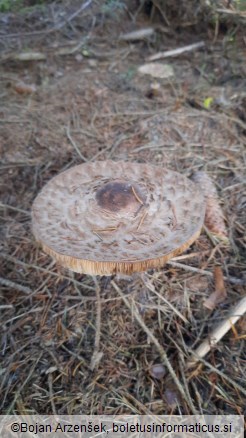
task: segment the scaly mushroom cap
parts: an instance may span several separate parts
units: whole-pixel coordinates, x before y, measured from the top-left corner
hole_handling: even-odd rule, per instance
[[[73,167],[53,178],[43,189],[34,202],[32,212],[33,231],[36,238],[42,245],[44,251],[51,255],[64,266],[76,272],[97,275],[109,275],[117,273],[129,274],[161,266],[172,257],[181,253],[192,244],[199,235],[204,220],[205,210],[204,200],[197,186],[191,181],[179,173],[151,165],[126,162],[100,161],[102,162],[86,163]]]

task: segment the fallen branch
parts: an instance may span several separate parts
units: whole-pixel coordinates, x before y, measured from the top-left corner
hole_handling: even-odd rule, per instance
[[[223,321],[216,327],[214,329],[208,337],[202,342],[194,352],[192,358],[187,365],[189,369],[192,366],[202,358],[207,355],[207,354],[223,337],[233,326],[240,318],[240,317],[244,315],[246,311],[246,295],[239,302],[231,311],[226,319]]]
[[[193,51],[200,48],[205,47],[205,43],[202,41],[197,43],[196,43],[179,48],[162,52],[160,52],[147,58],[147,61],[153,61],[158,60],[164,58],[176,56],[188,51]]]

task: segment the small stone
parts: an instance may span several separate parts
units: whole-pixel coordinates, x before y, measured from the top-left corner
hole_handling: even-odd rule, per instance
[[[164,392],[164,396],[168,405],[173,409],[176,408],[176,407],[179,402],[179,400],[176,392],[170,389],[166,389]]]
[[[88,61],[88,65],[91,67],[97,67],[98,62],[97,61],[96,59],[89,59]]]
[[[82,54],[78,53],[75,57],[75,59],[77,62],[81,62],[84,58]]]
[[[164,376],[166,372],[164,366],[161,364],[155,364],[151,366],[150,372],[151,376],[156,379],[161,380]]]

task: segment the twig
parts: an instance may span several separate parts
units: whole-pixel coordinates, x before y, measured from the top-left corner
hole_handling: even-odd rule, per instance
[[[172,261],[176,261],[183,260],[191,258],[197,257],[201,258],[201,256],[206,255],[211,251],[208,250],[204,250],[204,251],[189,253],[190,254],[185,254],[175,257],[172,258]]]
[[[206,275],[213,278],[214,274],[212,272],[201,269],[175,262],[171,261],[168,261],[167,264],[171,266],[179,268],[192,272],[199,273],[199,274]],[[244,279],[239,279],[234,277],[228,276],[223,276],[223,278],[224,280],[236,285],[242,285],[242,286],[246,284],[246,280]]]
[[[133,149],[132,152],[132,153],[136,153],[145,150],[160,150],[166,146],[176,147],[176,144],[172,144],[168,143],[168,146],[165,142],[165,144],[162,142],[156,144],[152,144],[152,142],[151,142],[144,145]]]
[[[6,415],[8,415],[12,413],[15,406],[15,404],[23,390],[31,378],[34,372],[37,365],[43,354],[43,351],[38,357],[34,364],[30,370],[27,377],[24,381],[22,385],[17,389],[16,390],[14,394],[14,398],[10,405],[9,404],[8,408],[6,412]]]
[[[67,348],[66,346],[62,344],[63,345],[58,346],[61,348],[66,351],[66,352],[70,354],[77,359],[79,359],[84,366],[86,366],[85,363],[85,359],[80,355]]]
[[[175,372],[172,365],[169,360],[168,357],[160,343],[146,325],[136,308],[134,308],[134,316],[139,324],[156,347],[159,353],[162,360],[167,368],[175,383],[177,388],[184,399],[187,403],[193,414],[197,415],[198,413],[190,403],[189,399]],[[125,296],[121,290],[112,279],[111,283],[114,288],[119,294],[123,300],[126,306],[131,310],[132,308],[130,303]]]
[[[179,353],[181,361],[180,359],[179,362],[179,367],[183,382],[187,394],[188,400],[189,398],[189,403],[192,407],[194,412],[196,411],[196,409],[193,402],[190,392],[187,379],[186,380],[184,365],[184,359],[182,354],[182,357]]]
[[[32,292],[32,290],[28,287],[20,285],[7,279],[0,277],[0,284],[3,286],[9,287],[9,288],[17,290],[26,294],[31,294]]]
[[[233,117],[226,114],[220,113],[220,118],[224,119],[227,123],[229,121],[233,122],[244,129],[246,129],[246,123],[245,123],[241,120],[238,118]],[[202,116],[205,117],[212,119],[218,120],[218,116],[214,114],[211,114],[211,112],[202,111]],[[193,117],[201,117],[201,112],[200,110],[199,114],[193,113]],[[243,137],[239,139],[241,140],[239,141],[243,141]],[[238,138],[235,133],[234,132],[234,137],[235,135],[237,139]],[[225,127],[226,128],[227,128],[226,124]],[[245,142],[242,143],[245,144]],[[229,129],[228,130],[230,133]]]
[[[133,31],[125,34],[121,34],[119,37],[119,40],[124,41],[136,41],[147,38],[155,33],[155,29],[150,27],[151,28],[144,28]]]
[[[12,305],[0,305],[0,310],[10,309],[14,309],[14,306]]]
[[[15,53],[9,53],[2,57],[2,61],[6,61],[11,60],[27,62],[32,61],[38,61],[45,60],[47,56],[47,55],[41,52],[29,51],[25,52]]]
[[[53,385],[53,380],[52,373],[49,373],[48,376],[48,382],[50,397],[50,401],[53,414],[55,417],[57,414],[54,400]]]
[[[82,4],[80,8],[68,17],[68,19],[63,21],[52,28],[47,30],[34,31],[32,32],[9,34],[5,35],[1,35],[0,38],[11,38],[35,35],[49,34],[61,29],[63,27],[68,23],[69,23],[75,18],[84,10],[88,7],[89,7],[92,2],[92,0],[86,0],[88,1],[83,4]]]
[[[204,341],[200,345],[194,352],[194,356],[187,366],[190,367],[193,365],[206,355],[223,337],[233,326],[246,311],[246,295],[239,302],[231,311],[226,319],[220,323]]]
[[[241,385],[234,381],[227,375],[225,374],[216,367],[212,365],[208,362],[202,358],[199,358],[199,361],[209,368],[212,371],[220,376],[225,380],[231,384],[233,386],[240,392],[246,396],[246,391]],[[188,367],[188,371],[190,375],[186,378],[189,380],[192,378],[193,374],[194,373],[190,373],[190,371]],[[191,351],[192,355],[193,354],[195,353]]]
[[[30,212],[27,211],[19,208],[17,207],[12,206],[7,204],[0,203],[0,208],[6,208],[10,210],[16,211],[27,215],[28,216],[30,216]]]
[[[83,161],[87,162],[88,160],[80,151],[77,145],[71,136],[69,127],[66,127],[66,134],[69,140],[79,156]]]
[[[161,301],[162,301],[169,306],[174,313],[176,313],[179,318],[182,319],[185,324],[188,324],[188,321],[180,311],[168,301],[165,297],[164,291],[164,287],[162,287],[160,293],[158,293],[154,286],[149,280],[146,274],[144,272],[141,276],[142,280],[147,288],[158,296]]]
[[[216,12],[229,15],[236,15],[243,18],[246,18],[246,12],[241,11],[231,10],[218,8],[217,7]]]
[[[49,275],[57,277],[61,279],[65,279],[81,287],[81,282],[78,281],[72,278],[62,274],[51,271],[49,269],[43,268],[34,264],[29,264],[18,259],[5,253],[0,253],[0,257],[1,257],[13,263],[14,263],[18,264],[27,268],[35,269],[42,272],[48,273]],[[90,290],[94,290],[94,288],[88,285],[84,284],[82,286]]]
[[[152,0],[153,6],[157,8],[159,12],[162,16],[164,20],[164,21],[168,27],[170,27],[170,23],[164,11],[164,9],[160,4],[159,6],[159,1],[153,0]]]
[[[101,306],[100,289],[99,284],[95,276],[93,278],[95,285],[96,294],[97,302],[96,300],[97,305],[96,326],[96,331],[94,345],[94,351],[91,359],[90,368],[92,372],[99,363],[101,359],[103,354],[100,350],[100,346],[101,328]]]
[[[160,52],[147,58],[147,61],[153,61],[164,58],[176,56],[185,53],[183,52],[191,51],[204,47],[205,47],[205,43],[202,41],[200,42],[185,46],[184,47],[166,51],[164,52]]]
[[[56,26],[52,29],[49,31],[52,32],[58,30],[59,30],[66,25],[66,24],[71,22],[75,18],[83,11],[88,7],[89,7],[92,2],[92,0],[87,0],[87,2],[83,3],[79,9],[70,15],[67,20],[65,20]]]

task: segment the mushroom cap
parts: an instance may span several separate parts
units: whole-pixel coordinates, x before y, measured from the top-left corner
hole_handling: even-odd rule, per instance
[[[205,203],[200,190],[191,180],[176,172],[152,165],[126,162],[109,161],[90,162],[70,168],[50,180],[34,201],[32,211],[32,223],[34,236],[42,245],[44,251],[52,256],[63,266],[76,272],[94,275],[111,275],[117,273],[128,274],[162,266],[165,262],[187,249],[199,236],[204,221]]]

